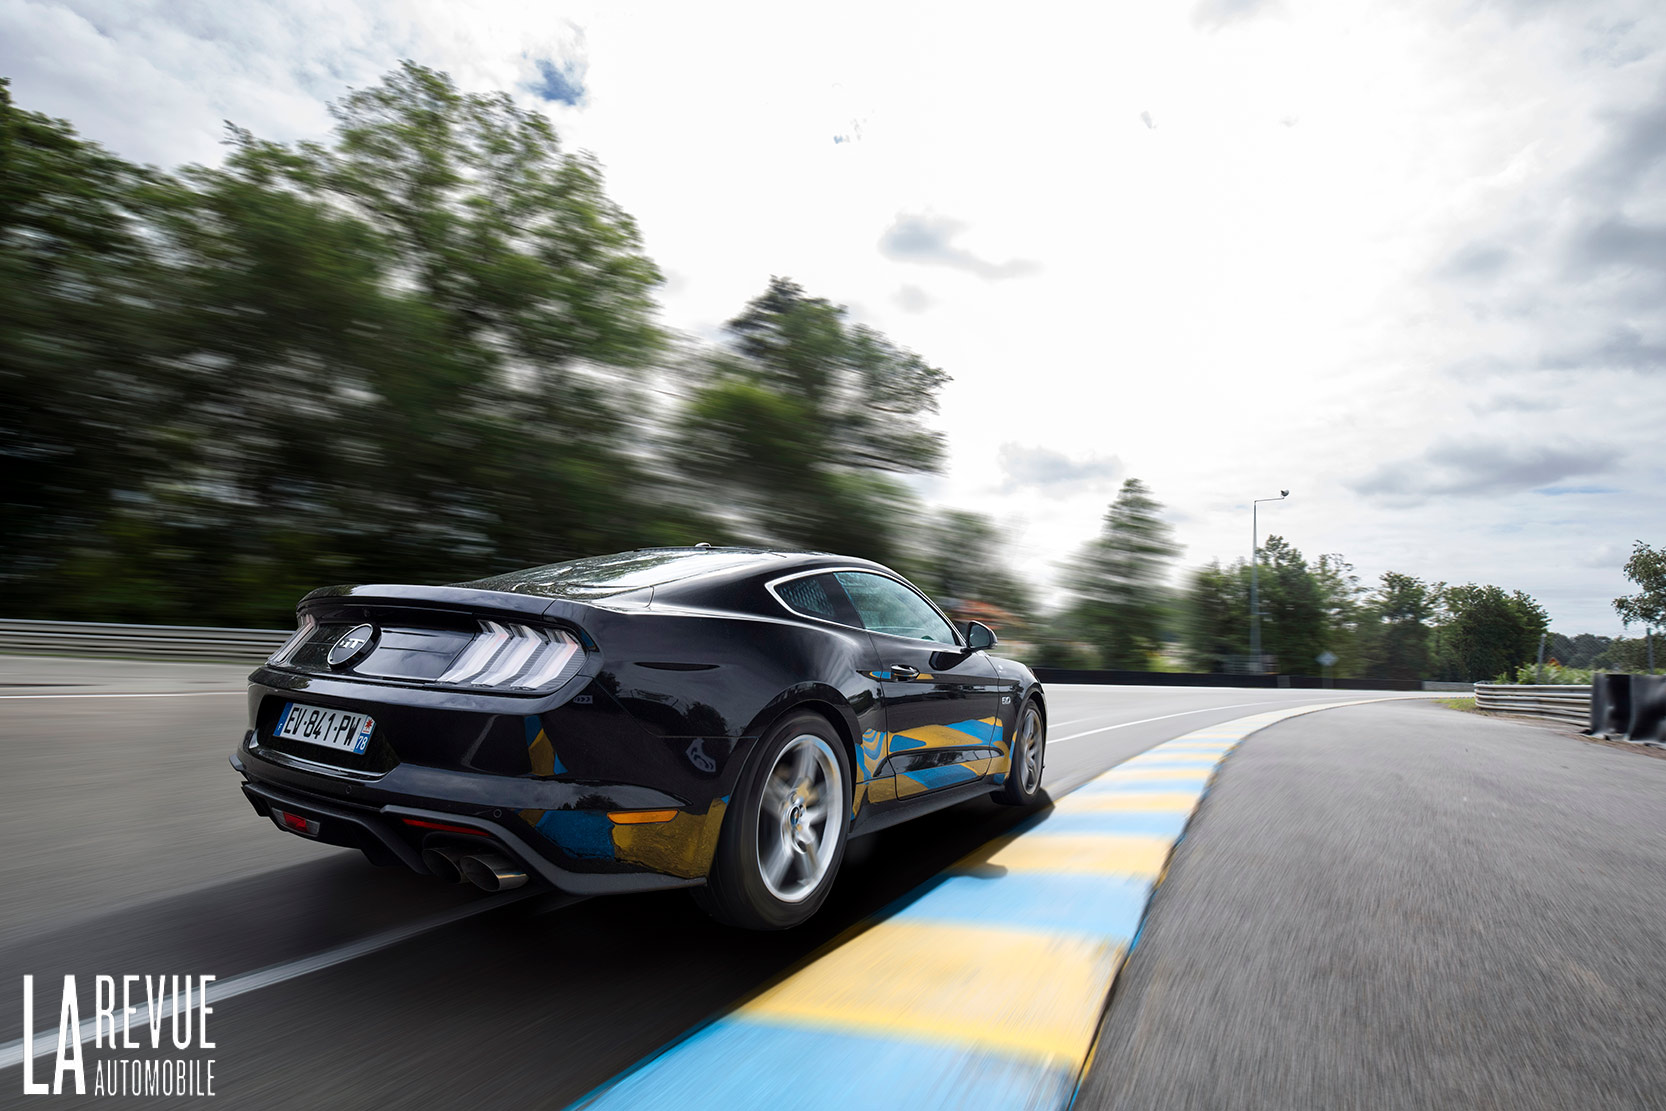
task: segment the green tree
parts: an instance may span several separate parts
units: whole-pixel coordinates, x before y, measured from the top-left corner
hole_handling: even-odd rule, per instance
[[[78,585],[55,594],[80,616],[268,623],[279,620],[303,589],[326,581],[453,578],[604,549],[683,538],[706,518],[696,500],[673,506],[659,492],[638,449],[642,406],[632,374],[662,350],[651,298],[659,279],[630,218],[608,199],[593,159],[563,152],[546,119],[500,96],[461,94],[445,75],[407,63],[378,86],[352,93],[335,108],[339,125],[331,143],[272,144],[233,128],[225,164],[164,175],[131,167],[76,139],[67,126],[2,105],[6,201],[0,220],[0,313],[24,323],[0,336],[6,478],[3,588],[15,598],[46,573]]]
[[[1623,570],[1627,578],[1641,588],[1638,593],[1615,599],[1613,605],[1627,628],[1635,621],[1650,630],[1666,625],[1666,548],[1658,550],[1638,540]]]
[[[924,424],[949,376],[866,326],[849,323],[845,309],[806,294],[795,282],[778,277],[726,327],[731,347],[710,358],[677,430],[689,470],[742,533],[756,539],[846,551],[893,562],[906,554],[904,535],[917,517],[911,495],[886,475],[936,470],[944,457],[942,435]]]
[[[1570,636],[1552,631],[1547,646],[1548,658],[1553,659],[1565,667],[1577,669],[1590,669],[1596,659],[1613,644],[1614,638],[1586,633]]]
[[[1163,586],[1173,559],[1180,552],[1172,538],[1172,529],[1161,516],[1162,506],[1138,478],[1128,478],[1105,514],[1100,535],[1088,544],[1078,557],[1067,581],[1077,597],[1079,624],[1089,641],[1098,647],[1104,667],[1135,670],[1150,670],[1160,644],[1165,602]]]
[[[990,516],[972,511],[950,508],[930,513],[916,531],[911,551],[899,564],[917,584],[939,598],[983,602],[998,606],[1023,619],[1033,615],[1034,603],[1032,589],[1011,568],[1006,557],[1007,532]]]
[[[146,224],[162,175],[130,164],[77,136],[69,123],[16,107],[7,81],[0,77],[0,603],[7,612],[67,617],[65,591],[41,592],[39,582],[62,579],[104,532],[113,513],[139,496],[136,478],[154,470],[168,445],[154,431],[181,400],[183,384],[168,368],[179,347],[171,281]]]
[[[933,515],[920,531],[918,555],[908,561],[916,583],[935,595],[946,598],[962,598],[999,602],[996,598],[987,597],[989,575],[999,564],[1004,539],[994,520],[984,514],[960,509],[947,509]]]
[[[1249,595],[1249,575],[1247,561],[1239,560],[1224,568],[1215,560],[1191,573],[1184,597],[1184,656],[1187,668],[1201,672],[1220,672],[1227,669],[1227,660],[1248,655]]]
[[[1028,640],[1034,630],[1036,603],[1032,586],[1012,569],[1007,558],[1008,532],[989,515],[961,509],[950,508],[927,512],[922,509],[913,520],[897,522],[898,529],[906,538],[906,547],[892,565],[948,609],[973,608],[979,603],[994,606],[1012,617],[1008,621],[994,615],[976,615],[978,619],[990,619],[1004,641]]]
[[[1427,584],[1416,577],[1388,571],[1381,576],[1379,588],[1366,605],[1367,623],[1366,670],[1369,675],[1393,679],[1421,679],[1429,674],[1430,622],[1436,615],[1443,584]]]
[[[1262,550],[1263,569],[1260,578],[1260,600],[1263,650],[1276,657],[1278,669],[1286,673],[1309,674],[1318,669],[1316,658],[1327,646],[1324,603],[1317,580],[1300,552],[1283,537],[1271,534]]]
[[[1324,649],[1338,657],[1330,673],[1341,676],[1362,675],[1365,662],[1361,626],[1366,614],[1363,598],[1366,592],[1353,572],[1353,565],[1339,554],[1329,553],[1320,556],[1309,568],[1319,597]],[[1323,667],[1314,660],[1315,671]]]
[[[615,368],[639,366],[660,349],[652,292],[662,277],[643,252],[636,224],[605,194],[601,170],[591,155],[565,153],[546,116],[517,107],[507,93],[464,94],[443,74],[408,61],[376,87],[352,92],[331,109],[338,122],[337,143],[331,152],[304,146],[299,152],[335,197],[349,200],[396,244],[401,273],[417,282],[443,317],[447,331],[473,358],[497,370],[517,369],[518,378],[496,384],[522,393],[555,390],[593,405],[606,388],[573,373],[580,360]]]
[[[1469,584],[1447,587],[1440,595],[1443,617],[1436,637],[1435,662],[1438,678],[1455,681],[1477,681],[1514,673],[1519,666],[1535,658],[1540,635],[1548,630],[1548,616],[1533,598],[1519,591],[1507,593],[1498,586]]]
[[[1611,672],[1641,673],[1649,669],[1649,642],[1644,638],[1633,638],[1619,637],[1613,639],[1588,665],[1595,670]]]

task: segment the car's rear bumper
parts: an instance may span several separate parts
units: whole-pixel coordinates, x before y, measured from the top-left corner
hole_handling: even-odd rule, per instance
[[[422,853],[429,848],[500,854],[516,862],[527,875],[562,891],[582,895],[652,890],[700,885],[720,828],[724,806],[721,799],[693,814],[682,799],[637,784],[580,784],[463,772],[403,764],[377,776],[314,764],[252,744],[248,733],[230,762],[245,778],[242,789],[257,813],[288,829],[273,814],[274,809],[296,815],[310,824],[296,834],[328,844],[357,848],[378,864],[399,864],[429,875]],[[614,811],[676,810],[671,821],[648,824],[616,824],[608,815]]]

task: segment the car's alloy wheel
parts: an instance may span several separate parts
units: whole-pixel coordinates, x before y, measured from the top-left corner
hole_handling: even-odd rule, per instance
[[[832,887],[846,843],[851,802],[850,758],[829,720],[816,713],[804,712],[787,716],[761,737],[734,792],[705,887],[692,891],[700,905],[719,920],[749,929],[782,929],[804,921],[818,909]]]
[[[1038,704],[1033,699],[1026,702],[1020,712],[1017,729],[1009,752],[1009,767],[1002,789],[994,796],[999,801],[1015,805],[1029,805],[1039,793],[1045,760],[1045,724]]]
[[[825,739],[806,732],[793,737],[780,752],[766,778],[757,817],[757,863],[764,885],[774,897],[788,903],[800,902],[819,887],[832,863],[833,849],[842,834],[844,789],[837,754]]]

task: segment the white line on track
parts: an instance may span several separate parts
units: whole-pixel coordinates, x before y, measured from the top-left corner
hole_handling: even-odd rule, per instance
[[[544,888],[529,888],[480,899],[325,951],[216,982],[210,992],[210,1004],[217,1004],[240,995],[292,980],[384,949],[426,932],[531,896],[550,893]],[[24,1060],[25,1042],[20,1038],[0,1046],[0,1069],[20,1066]],[[52,1033],[36,1035],[30,1056],[39,1057],[57,1052],[59,1034],[55,1028]],[[94,1039],[94,1020],[84,1020],[78,1027],[78,1039],[82,1045]],[[138,1029],[151,1020],[149,1003],[137,1009],[131,1025]],[[200,1004],[200,998],[193,994],[192,1005]]]
[[[183,692],[107,692],[85,693],[19,694],[8,694],[0,695],[0,700],[104,698],[163,698],[236,695],[246,695],[246,689],[229,689],[227,690]]]
[[[1285,705],[1302,705],[1319,704],[1330,700],[1319,700],[1296,702],[1281,699],[1277,699],[1207,707],[1149,718],[1109,725],[1062,737],[1048,737],[1046,743],[1050,745],[1113,730],[1189,715],[1227,709],[1276,704]]]

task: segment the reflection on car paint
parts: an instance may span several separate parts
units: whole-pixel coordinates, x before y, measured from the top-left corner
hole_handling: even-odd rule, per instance
[[[561,774],[567,770],[554,752],[553,746],[538,716],[526,716],[524,720],[524,728],[526,736],[529,761],[532,774],[545,777]]]
[[[521,811],[521,817],[532,825],[540,835],[559,845],[564,852],[573,857],[590,860],[614,860],[615,856],[611,835],[614,827],[605,811],[597,809],[561,809],[542,811],[531,809]]]
[[[895,790],[897,798],[906,798],[932,790],[953,786],[979,779],[986,773],[989,762],[987,756],[939,766],[916,769],[906,773],[899,772],[895,777]]]
[[[866,801],[873,804],[895,801],[998,773],[995,784],[1003,783],[1010,764],[1004,739],[1004,726],[996,716],[937,725],[923,726],[897,733],[865,733],[862,747],[867,780]]]
[[[684,878],[693,878],[707,874],[728,802],[728,795],[713,801],[704,813],[681,811],[669,821],[638,824],[615,824],[602,809],[521,810],[519,816],[541,835],[573,857],[587,860],[618,862]]]
[[[690,762],[700,771],[709,774],[715,773],[717,769],[717,762],[704,751],[704,739],[696,738],[687,748],[686,753]]]
[[[706,875],[710,867],[728,802],[728,796],[712,801],[705,814],[682,812],[670,821],[662,823],[614,826],[612,834],[617,860],[663,873],[688,878]]]
[[[861,759],[856,776],[858,782],[871,778],[886,756],[888,733],[876,730],[866,730],[861,739]]]

